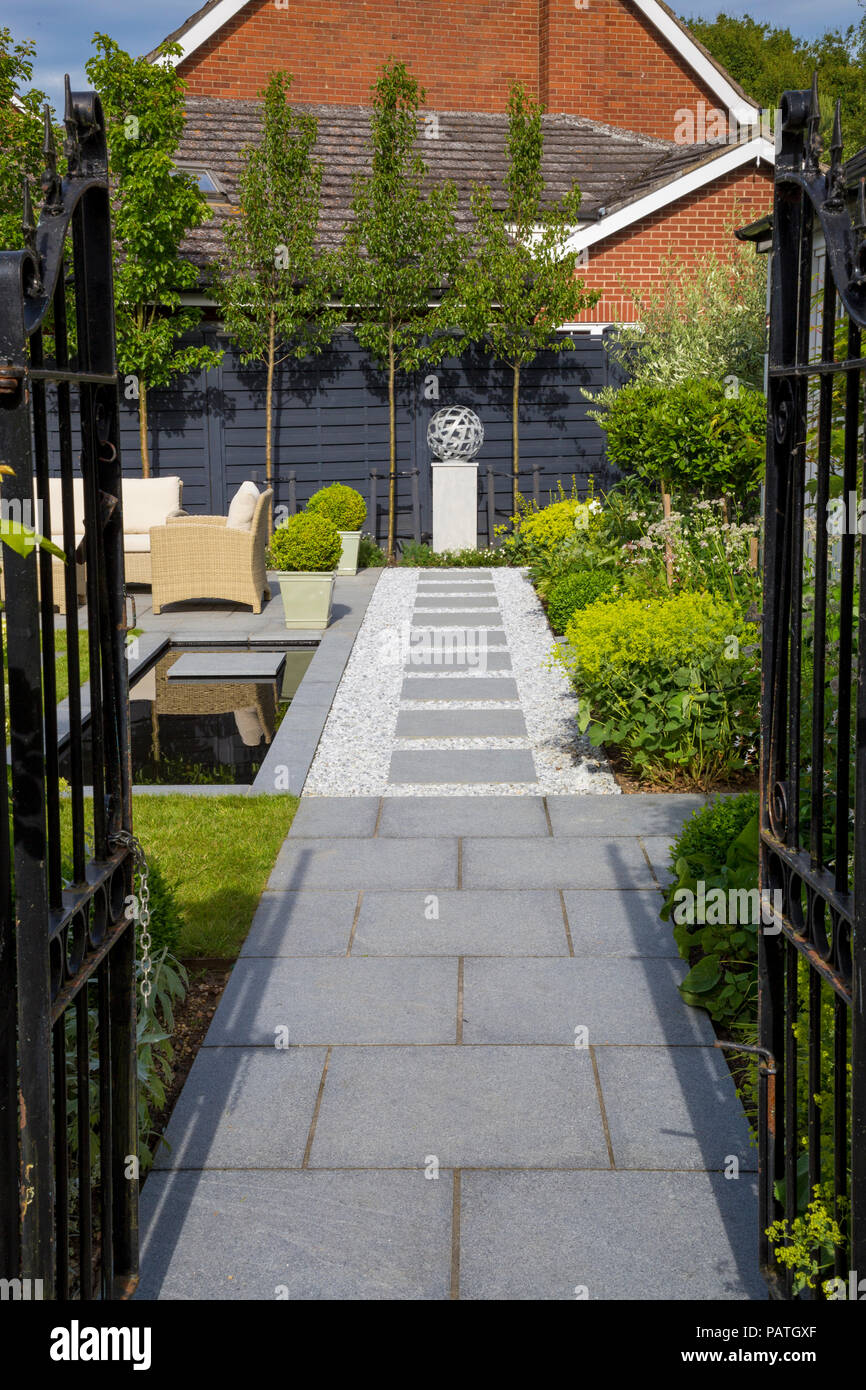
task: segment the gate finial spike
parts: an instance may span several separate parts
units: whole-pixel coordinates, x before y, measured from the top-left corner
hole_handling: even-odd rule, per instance
[[[840,169],[842,161],[843,142],[841,120],[841,100],[837,98],[835,105],[833,128],[831,144],[831,167],[834,174]]]
[[[43,107],[43,143],[42,152],[48,171],[56,173],[56,153],[53,129],[49,104],[46,102]]]
[[[818,165],[821,150],[820,129],[820,102],[818,88],[818,77],[817,68],[813,72],[811,91],[810,114],[808,120],[808,130],[806,146],[806,155],[808,163],[816,170]]]
[[[73,107],[70,80],[69,74],[65,74],[64,83],[65,90],[64,123],[66,130],[66,136],[63,146],[64,153],[67,159],[68,169],[70,176],[78,172],[80,148],[79,139],[79,130]]]
[[[44,123],[43,152],[45,167],[40,180],[44,192],[43,213],[55,215],[62,211],[62,201],[60,195],[60,181],[57,171],[56,152],[50,105],[45,102],[43,118]]]

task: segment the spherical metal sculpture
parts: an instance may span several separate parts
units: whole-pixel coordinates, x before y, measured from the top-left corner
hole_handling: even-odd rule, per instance
[[[454,459],[469,460],[475,457],[484,442],[484,429],[479,417],[468,407],[452,406],[440,410],[432,417],[427,430],[427,443],[435,457],[441,460]]]

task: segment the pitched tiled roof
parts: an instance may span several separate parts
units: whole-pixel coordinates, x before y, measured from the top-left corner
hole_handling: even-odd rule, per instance
[[[631,201],[677,176],[678,172],[720,152],[718,146],[680,146],[567,115],[544,115],[544,173],[547,195],[555,201],[577,181],[583,196],[581,215],[587,219]],[[178,163],[209,171],[225,191],[225,198],[213,203],[214,218],[192,234],[183,251],[201,266],[213,260],[220,247],[222,224],[236,207],[243,148],[260,137],[260,103],[213,98],[187,98],[187,126],[178,155]],[[432,181],[453,180],[459,189],[458,222],[466,226],[472,184],[488,182],[500,207],[504,204],[503,181],[509,163],[505,146],[508,124],[507,115],[462,112],[422,113],[420,147]],[[367,169],[370,107],[298,104],[297,109],[314,115],[318,121],[317,154],[324,164],[319,235],[323,246],[336,246],[348,219],[354,177]]]

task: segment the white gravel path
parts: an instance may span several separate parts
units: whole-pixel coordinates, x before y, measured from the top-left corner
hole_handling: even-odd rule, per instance
[[[550,660],[555,642],[538,598],[523,571],[499,568],[484,572],[484,582],[494,584],[500,612],[485,618],[482,626],[505,630],[506,647],[500,642],[488,650],[510,651],[512,670],[488,673],[516,681],[519,699],[468,699],[448,699],[448,682],[463,678],[480,679],[489,674],[483,669],[405,668],[410,629],[425,628],[425,614],[415,609],[419,578],[432,572],[399,568],[382,572],[344,673],[304,788],[305,795],[473,795],[620,794],[605,758],[577,733],[577,699],[564,672]],[[392,751],[419,749],[527,749],[533,753],[538,780],[531,783],[457,784],[388,784],[388,772]],[[395,738],[399,710],[514,709],[522,709],[529,738]],[[401,699],[404,683],[433,676],[442,685],[442,700]],[[459,629],[466,614],[446,607],[450,594],[442,591],[440,612],[454,612],[454,626]],[[488,596],[472,611],[481,612],[492,602]],[[480,572],[464,571],[464,578],[480,579]]]

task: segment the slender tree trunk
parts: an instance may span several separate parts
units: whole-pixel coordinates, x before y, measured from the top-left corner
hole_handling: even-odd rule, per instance
[[[266,485],[271,488],[273,481],[273,385],[275,369],[275,311],[271,310],[269,317],[269,330],[267,368],[266,399]],[[268,516],[268,536],[272,535],[273,517],[273,506]]]
[[[388,536],[387,551],[389,563],[395,559],[397,485],[396,456],[396,416],[395,393],[395,359],[393,331],[389,331],[389,420],[390,442],[389,491]]]
[[[139,382],[139,435],[142,469],[142,476],[148,479],[151,475],[148,435],[148,413],[147,388],[144,383]]]
[[[513,502],[514,514],[517,514],[520,497],[519,476],[520,453],[519,434],[519,401],[520,379],[520,364],[516,362],[513,366],[513,400],[512,404],[513,422],[513,451],[512,462],[513,484]]]

